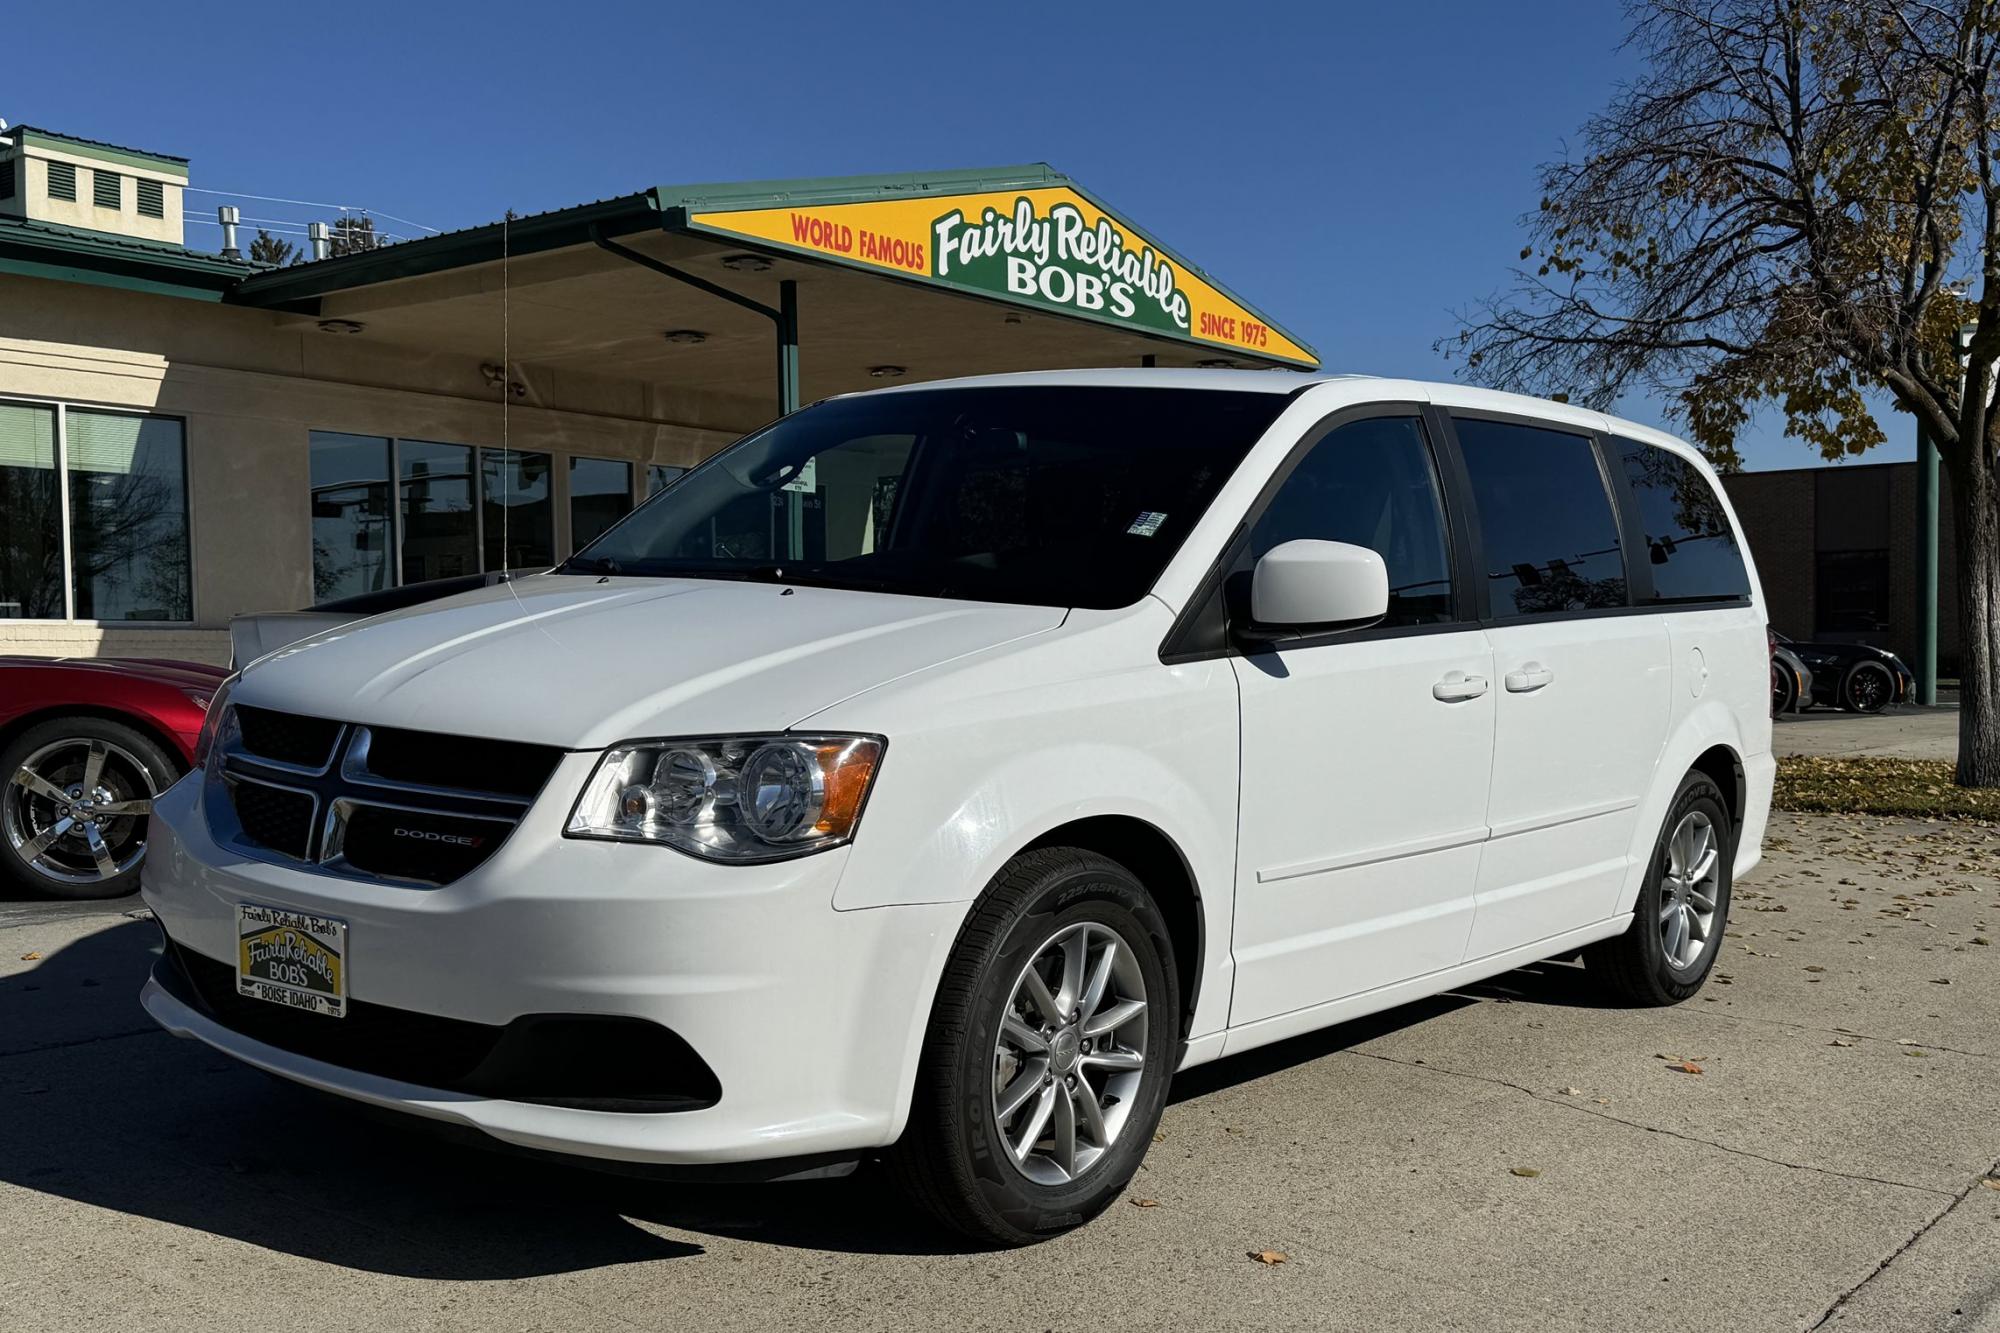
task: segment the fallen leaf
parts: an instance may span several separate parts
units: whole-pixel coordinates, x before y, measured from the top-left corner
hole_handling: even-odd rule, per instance
[[[1989,1177],[1981,1180],[1980,1183],[1983,1187],[1993,1190],[2000,1191],[2000,1177]]]
[[[1807,965],[1803,970],[1809,973],[1822,973],[1826,970],[1823,966],[1817,965]]]
[[[1671,1063],[1667,1066],[1671,1071],[1697,1075],[1701,1075],[1705,1072],[1700,1065],[1691,1060],[1683,1060],[1676,1063]]]
[[[1135,1198],[1130,1200],[1133,1205],[1140,1208],[1155,1208],[1159,1206],[1159,1200],[1150,1198]]]
[[[1252,1251],[1247,1252],[1247,1256],[1253,1260],[1267,1266],[1273,1266],[1287,1262],[1288,1256],[1283,1252],[1268,1250]]]
[[[1920,1046],[1921,1042],[1911,1039],[1897,1039],[1896,1044],[1900,1046],[1911,1047]]]
[[[1836,1038],[1828,1043],[1829,1046],[1838,1047],[1852,1047],[1856,1045],[1856,1042],[1842,1038]]]
[[[1582,1089],[1574,1087],[1565,1087],[1559,1090],[1562,1095],[1574,1097],[1584,1095]]]
[[[1509,1169],[1512,1175],[1525,1178],[1535,1178],[1541,1176],[1541,1172],[1538,1168],[1522,1167],[1517,1166]]]
[[[1928,1052],[1921,1049],[1905,1049],[1903,1053],[1907,1056],[1922,1058],[1927,1058]]]
[[[31,951],[20,956],[22,961],[35,961],[41,959],[42,955],[40,951]]]

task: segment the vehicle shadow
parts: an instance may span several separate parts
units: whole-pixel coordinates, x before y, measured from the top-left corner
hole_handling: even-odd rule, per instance
[[[121,919],[0,982],[0,1124],[0,1180],[34,1191],[366,1272],[457,1281],[531,1277],[699,1255],[701,1236],[812,1250],[915,1256],[964,1253],[976,1247],[923,1221],[875,1167],[841,1179],[781,1184],[695,1185],[631,1178],[442,1139],[415,1121],[363,1114],[349,1103],[264,1077],[202,1047],[156,1031],[135,999],[154,956],[156,931],[150,921]],[[1444,995],[1189,1071],[1175,1081],[1174,1101],[1185,1101],[1305,1063],[1487,998],[1518,998],[1564,1004],[1562,983],[1538,980],[1531,969],[1465,993]]]
[[[959,1252],[967,1247],[916,1217],[877,1170],[835,1180],[763,1185],[691,1185],[628,1177],[440,1140],[419,1122],[360,1115],[354,1105],[258,1074],[201,1046],[161,1033],[135,1000],[155,955],[157,932],[151,921],[120,919],[0,983],[0,1180],[31,1190],[342,1266],[388,1275],[468,1281],[527,1277],[698,1255],[705,1247],[667,1229],[792,1247],[913,1255]]]

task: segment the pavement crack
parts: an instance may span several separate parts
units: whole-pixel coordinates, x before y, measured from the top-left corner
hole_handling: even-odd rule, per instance
[[[1468,1072],[1352,1048],[1343,1053],[1446,1076],[1482,1082],[1516,1091],[1538,1101],[1635,1129],[1714,1149],[1784,1168],[1946,1197],[1961,1197],[1933,1187],[1797,1162],[1770,1156],[1748,1149],[1625,1118],[1570,1098],[1546,1094],[1528,1086],[1495,1076]]]
[[[1862,1279],[1851,1286],[1832,1302],[1817,1320],[1807,1327],[1806,1333],[1814,1333],[1827,1326],[1851,1300],[1885,1272],[1939,1223],[1964,1202],[1974,1189],[1980,1188],[1982,1179],[2000,1176],[2000,1159],[1996,1161],[1984,1171],[1975,1176],[1956,1192],[1948,1196],[1951,1201],[1917,1228],[1900,1244],[1873,1267]]]

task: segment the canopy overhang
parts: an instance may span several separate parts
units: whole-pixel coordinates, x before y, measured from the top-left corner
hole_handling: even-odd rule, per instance
[[[270,309],[300,321],[347,321],[370,342],[501,359],[541,368],[654,382],[685,382],[776,402],[787,283],[795,300],[800,394],[805,401],[898,379],[1102,365],[1317,367],[1312,349],[1044,165],[973,172],[671,187],[260,274],[243,280],[224,300]]]

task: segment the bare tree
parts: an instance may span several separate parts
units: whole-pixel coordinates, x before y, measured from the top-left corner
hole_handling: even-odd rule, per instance
[[[1581,151],[1541,168],[1542,201],[1512,286],[1464,315],[1460,333],[1439,343],[1474,379],[1606,406],[1633,389],[1662,395],[1720,465],[1736,463],[1735,437],[1758,402],[1782,406],[1788,431],[1834,458],[1863,452],[1885,439],[1864,394],[1883,390],[1930,433],[1950,474],[1959,570],[1963,701],[1957,778],[1963,785],[2000,786],[2000,423],[1987,392],[1961,393],[1961,384],[1991,385],[2000,353],[2000,0],[1631,0],[1629,44],[1644,57],[1646,71],[1581,128]]]

